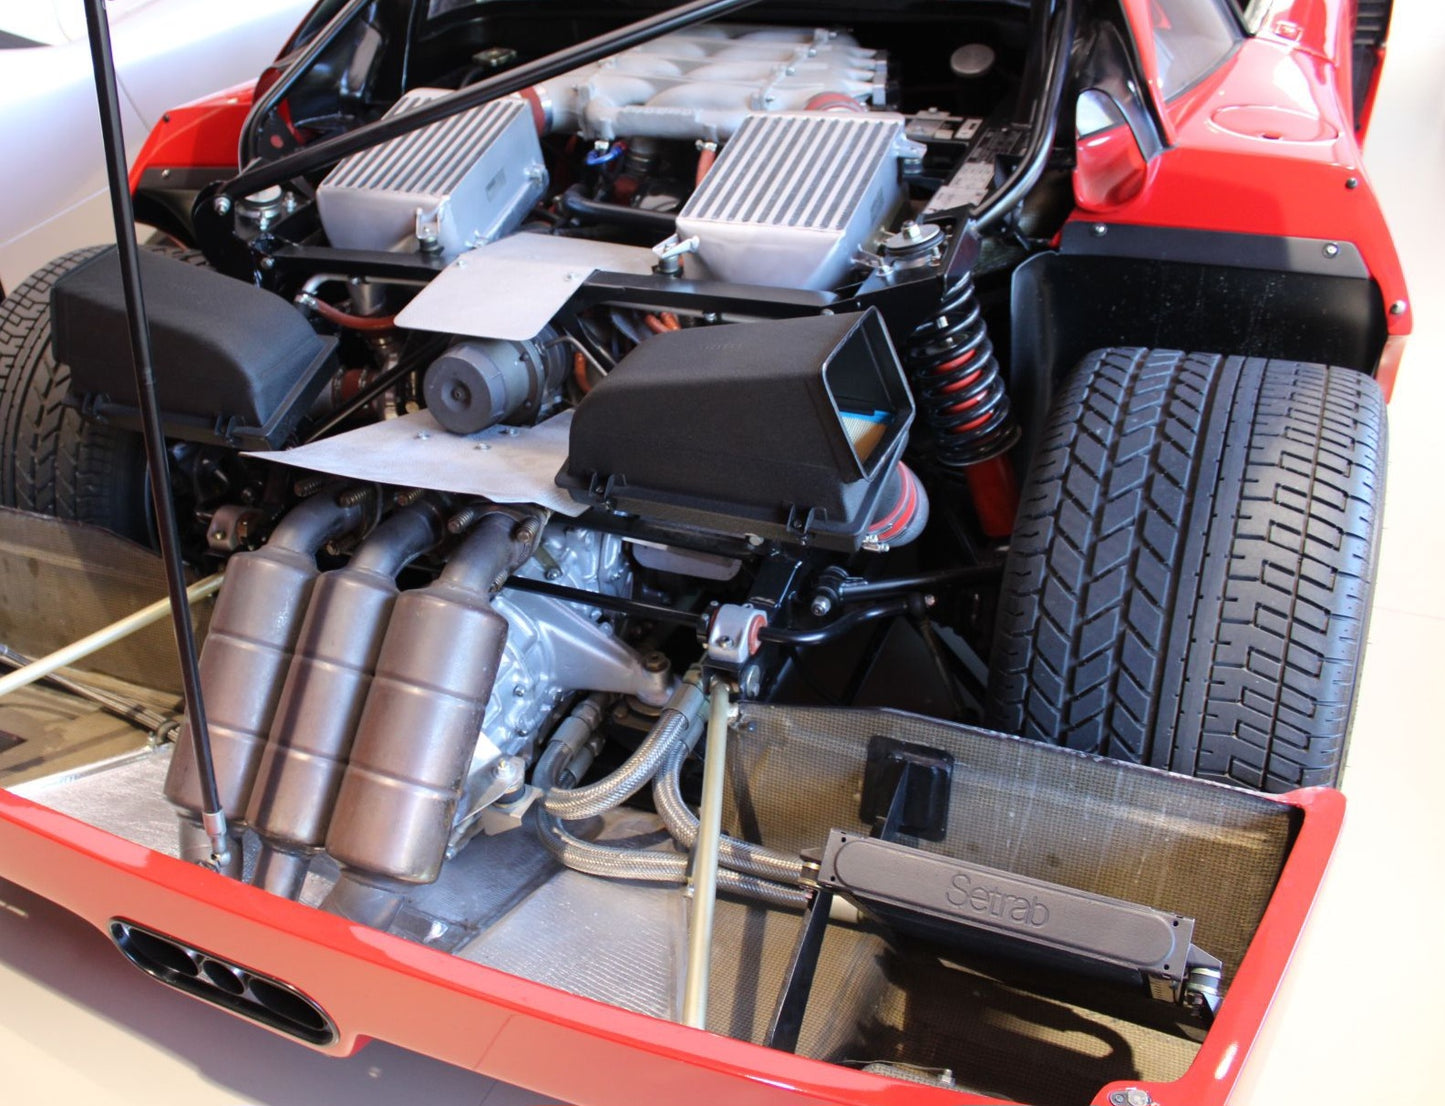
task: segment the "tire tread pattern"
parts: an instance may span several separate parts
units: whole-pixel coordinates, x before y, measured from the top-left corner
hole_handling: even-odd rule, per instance
[[[51,347],[50,290],[57,279],[106,247],[93,247],[61,256],[18,285],[0,305],[0,505],[98,525],[144,541],[143,452],[138,434],[88,421],[64,403],[69,387],[69,370],[54,360]]]
[[[1317,365],[1169,351],[1111,348],[1088,356],[1062,388],[1026,487],[1005,574],[990,684],[990,721],[998,728],[1075,748],[1271,791],[1336,782],[1343,758],[1367,623],[1383,487],[1384,413],[1379,388],[1364,374]]]

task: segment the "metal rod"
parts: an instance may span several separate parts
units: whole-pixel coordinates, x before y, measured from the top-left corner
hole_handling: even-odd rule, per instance
[[[728,720],[730,705],[728,687],[722,680],[713,680],[710,691],[710,708],[698,831],[693,852],[691,883],[693,902],[689,936],[689,955],[683,1002],[683,1024],[698,1028],[706,1028],[712,940],[721,837],[721,815],[724,787]]]
[[[235,200],[335,163],[348,155],[416,130],[674,31],[752,6],[759,0],[694,0],[626,25],[513,68],[431,102],[403,115],[383,118],[243,172],[223,185],[221,193]]]
[[[651,620],[680,624],[699,630],[703,624],[703,616],[695,613],[638,600],[625,599],[519,576],[511,576],[503,586],[503,590],[518,590]]]
[[[171,717],[149,707],[141,702],[62,675],[56,671],[43,677],[45,682],[71,695],[87,700],[108,712],[153,734],[175,722]],[[14,670],[27,667],[34,659],[0,643],[0,663]]]
[[[1074,0],[1055,0],[1052,4],[1039,5],[1052,8],[1052,18],[1034,20],[1043,59],[1043,83],[1034,102],[1029,124],[1030,138],[1019,164],[1012,174],[972,209],[967,205],[933,213],[928,218],[936,223],[968,216],[980,230],[991,226],[1005,216],[1037,183],[1047,164],[1056,134],[1059,109],[1067,79],[1076,23]]]
[[[954,584],[961,585],[992,583],[1002,576],[1003,568],[1002,563],[990,565],[966,566],[920,573],[914,575],[873,580],[849,578],[841,581],[836,588],[842,602],[893,595],[910,591],[922,591]]]
[[[0,678],[0,697],[46,677],[59,669],[70,665],[164,618],[171,609],[171,599],[167,597],[157,601],[56,651],[36,660]],[[184,592],[184,601],[191,603],[213,594],[219,589],[224,578],[223,574],[215,574],[197,582]],[[189,609],[185,614],[189,625]]]
[[[153,368],[149,329],[144,306],[133,210],[127,175],[127,166],[114,65],[104,0],[86,0],[86,13],[116,239],[129,325],[134,373],[161,551],[166,573],[172,619],[179,655],[185,704],[189,715],[202,801],[202,820],[212,845],[212,861],[219,870],[230,861],[225,819],[219,798],[201,688],[197,653],[187,600],[181,549]]]

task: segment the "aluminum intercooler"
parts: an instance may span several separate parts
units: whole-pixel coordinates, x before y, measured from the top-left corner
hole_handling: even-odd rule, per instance
[[[529,105],[519,97],[493,101],[343,159],[320,185],[317,196],[321,220],[332,245],[360,249],[412,249],[419,245],[437,249],[446,259],[514,230],[546,188],[547,176]],[[407,92],[386,115],[402,116],[441,96],[447,91],[422,88]]]
[[[677,217],[678,238],[697,237],[696,256],[707,276],[728,281],[783,287],[826,289],[836,286],[856,263],[860,250],[871,249],[905,198],[900,159],[921,157],[924,149],[906,138],[904,117],[885,113],[843,114],[814,112],[754,114],[746,119],[713,168]]]

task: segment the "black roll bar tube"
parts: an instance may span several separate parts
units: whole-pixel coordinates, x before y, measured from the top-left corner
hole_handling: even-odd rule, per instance
[[[211,843],[213,866],[219,871],[231,862],[226,819],[220,803],[200,682],[196,645],[186,592],[180,542],[155,382],[149,328],[143,300],[132,200],[127,181],[127,166],[110,36],[104,0],[84,0],[107,168],[107,175],[129,327],[133,365],[158,532],[180,662],[185,706],[189,716],[202,800],[202,823]]]
[[[435,100],[403,115],[383,118],[247,170],[221,185],[219,192],[204,193],[198,203],[216,202],[220,198],[238,199],[330,165],[348,155],[417,130],[470,109],[661,36],[752,6],[759,0],[693,0],[513,68]]]

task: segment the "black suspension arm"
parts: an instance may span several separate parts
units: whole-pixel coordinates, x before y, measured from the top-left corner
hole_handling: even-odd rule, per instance
[[[220,804],[200,683],[197,653],[186,589],[167,453],[157,398],[148,323],[143,300],[132,201],[129,187],[115,72],[104,0],[86,0],[86,14],[107,167],[107,174],[129,326],[132,357],[158,533],[166,576],[174,631],[180,658],[185,705],[189,717],[201,792],[203,825],[212,844],[212,863],[220,870],[230,862],[226,820]]]

